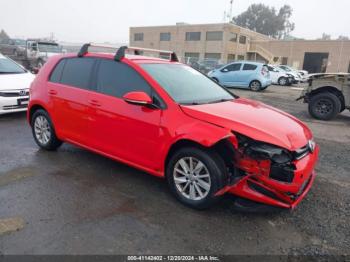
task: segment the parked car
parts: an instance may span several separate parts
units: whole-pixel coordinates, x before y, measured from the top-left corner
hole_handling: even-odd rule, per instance
[[[304,77],[297,71],[296,70],[284,65],[278,65],[277,68],[293,76],[293,84],[299,84],[299,83],[307,81],[307,77],[306,76]]]
[[[72,54],[51,57],[41,70],[32,84],[28,116],[35,142],[42,148],[48,150],[55,150],[64,142],[71,143],[143,170],[153,175],[166,178],[173,194],[180,202],[194,208],[201,209],[211,206],[226,193],[235,195],[252,201],[287,209],[296,207],[308,192],[315,178],[314,168],[318,157],[319,150],[313,139],[313,135],[306,125],[292,116],[259,102],[235,96],[209,78],[189,66],[178,62],[176,54],[169,52],[171,60],[125,54],[127,47],[120,47],[116,54],[88,53],[89,44],[85,44],[78,55]]]
[[[293,71],[299,74],[300,74],[301,77],[306,77],[309,73],[308,71],[304,70],[299,70],[289,66],[285,65],[280,65],[280,68],[286,71]]]
[[[272,82],[268,68],[266,64],[256,62],[246,61],[237,61],[224,66],[218,69],[213,70],[208,73],[208,76],[224,86],[228,87],[232,87],[249,88],[253,91],[260,91],[265,89],[272,84]]]
[[[26,44],[26,41],[22,39],[2,39],[0,42],[0,53],[2,53],[4,55],[20,56],[24,55],[25,48]]]
[[[288,73],[283,70],[279,69],[273,65],[268,65],[268,68],[271,78],[273,84],[277,84],[283,86],[291,85],[293,83],[293,79],[294,79],[292,75]]]
[[[300,98],[298,99],[303,99],[305,103],[308,103],[308,109],[311,116],[317,119],[324,120],[330,120],[336,117],[340,113],[347,109],[350,110],[350,74],[340,73],[323,73],[321,74],[314,74],[309,76],[309,85],[305,87]]]
[[[212,70],[217,68],[221,65],[219,60],[213,59],[206,59],[202,60],[194,61],[191,65],[192,67],[201,72],[206,74]]]
[[[29,72],[20,65],[14,61],[0,54],[0,114],[23,111],[27,110],[29,99],[29,88],[30,84],[34,78],[34,75]]]

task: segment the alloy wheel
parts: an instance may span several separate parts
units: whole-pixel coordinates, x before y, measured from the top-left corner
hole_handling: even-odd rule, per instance
[[[42,145],[44,145],[48,144],[51,138],[51,130],[50,125],[48,121],[44,116],[40,115],[35,119],[34,126],[34,130],[36,138]]]
[[[191,200],[196,200],[196,201],[204,199],[210,191],[211,187],[211,181],[210,174],[207,168],[203,162],[194,157],[183,157],[175,164],[173,172],[173,176],[176,187],[179,193],[184,197]]]

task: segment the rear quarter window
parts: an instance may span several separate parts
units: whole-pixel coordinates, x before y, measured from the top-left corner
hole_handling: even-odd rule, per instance
[[[50,76],[49,80],[50,82],[59,83],[61,80],[61,78],[63,70],[65,63],[66,60],[64,59],[60,61],[59,61],[57,65],[54,68]]]

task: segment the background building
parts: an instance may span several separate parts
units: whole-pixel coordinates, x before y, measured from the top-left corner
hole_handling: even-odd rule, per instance
[[[196,60],[207,59],[213,59],[220,60],[221,63],[225,63],[235,60],[247,60],[264,61],[269,63],[286,64],[299,69],[304,69],[310,72],[346,72],[350,71],[350,41],[332,40],[328,41],[318,40],[279,40],[273,39],[265,35],[243,28],[230,23],[210,24],[196,24],[177,23],[176,25],[170,26],[130,27],[129,44],[133,46],[175,51],[183,62],[190,63]]]

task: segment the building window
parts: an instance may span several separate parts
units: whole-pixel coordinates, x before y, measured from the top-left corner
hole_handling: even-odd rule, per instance
[[[245,56],[243,55],[238,55],[237,58],[237,60],[244,60],[245,58]]]
[[[206,32],[206,40],[209,41],[222,41],[223,39],[223,32],[221,31],[209,31],[211,32]]]
[[[169,33],[160,33],[160,41],[170,41],[171,39],[171,33],[167,32]]]
[[[134,36],[134,41],[143,41],[144,39],[144,34],[142,33],[135,33]]]
[[[186,41],[200,41],[201,36],[201,32],[186,32]]]
[[[239,39],[239,43],[242,44],[246,44],[247,40],[247,37],[242,35],[240,35]]]
[[[186,64],[190,64],[191,65],[199,60],[200,53],[199,55],[199,53],[191,52],[185,52],[185,62]]]
[[[287,65],[288,63],[288,57],[282,57],[282,60],[281,64],[283,65]]]
[[[229,63],[234,61],[235,59],[235,54],[228,54],[227,61]]]
[[[229,37],[229,41],[233,42],[237,42],[237,34],[232,32],[230,32]]]
[[[160,52],[159,55],[160,58],[168,60],[170,59],[170,54],[168,53],[164,53]]]
[[[220,60],[221,58],[221,53],[205,53],[205,58],[207,59],[211,59]]]

